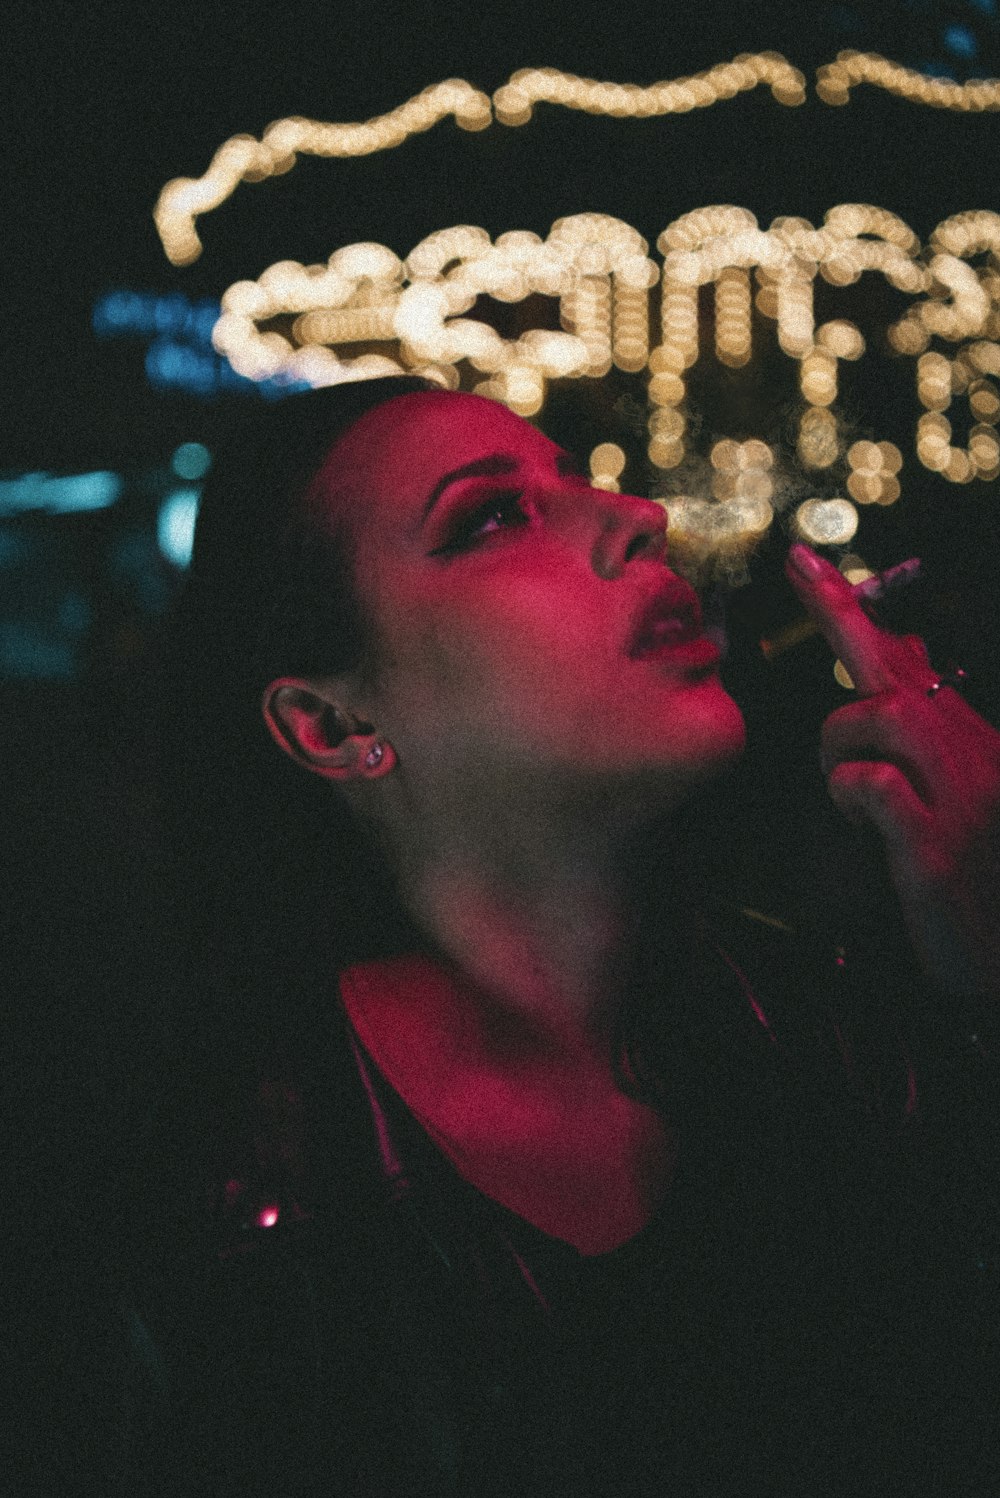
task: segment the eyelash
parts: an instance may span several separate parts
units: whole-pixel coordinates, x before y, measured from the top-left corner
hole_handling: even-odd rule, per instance
[[[483,503],[476,506],[459,519],[447,543],[437,549],[437,554],[463,550],[475,545],[491,532],[482,533],[482,528],[488,520],[510,509],[512,505],[516,505],[519,518],[514,526],[506,525],[497,526],[497,530],[516,528],[530,523],[530,517],[524,507],[524,495],[522,490],[511,490],[496,493]]]

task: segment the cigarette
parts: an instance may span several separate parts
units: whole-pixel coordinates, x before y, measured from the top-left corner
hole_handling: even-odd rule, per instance
[[[914,582],[920,577],[921,559],[914,557],[903,561],[854,585],[853,590],[855,596],[860,600],[872,602],[878,601],[887,593]]]
[[[913,583],[920,577],[921,560],[915,557],[907,559],[852,586],[853,595],[863,604],[869,605],[876,603],[888,594]],[[819,627],[811,618],[803,618],[786,627],[770,638],[760,640],[760,648],[765,658],[771,661],[819,632]]]

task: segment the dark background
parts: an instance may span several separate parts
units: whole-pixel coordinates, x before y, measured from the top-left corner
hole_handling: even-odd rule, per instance
[[[209,298],[278,259],[323,260],[341,243],[376,239],[404,255],[429,231],[460,222],[545,233],[559,215],[596,210],[620,216],[651,241],[680,213],[715,202],[748,206],[764,227],[779,213],[802,215],[817,224],[837,202],[868,201],[898,212],[923,240],[951,212],[1000,206],[1000,116],[953,116],[861,87],[843,110],[815,98],[815,67],[850,46],[958,78],[1000,76],[1000,25],[995,0],[861,4],[621,4],[616,6],[329,4],[26,5],[13,0],[3,17],[3,272],[0,280],[3,410],[0,475],[109,469],[133,478],[159,473],[180,441],[215,442],[238,395],[211,400],[153,389],[144,376],[141,340],[98,340],[90,322],[96,300],[120,287]],[[43,592],[63,585],[86,605],[73,665],[55,675],[9,652],[0,723],[7,871],[5,969],[11,992],[13,1077],[6,1093],[30,1143],[14,1194],[57,1259],[69,1212],[101,1212],[87,1196],[88,1162],[100,1158],[144,971],[167,957],[176,935],[142,918],[143,891],[154,881],[161,855],[150,810],[144,686],[179,570],[149,560],[144,582],[121,583],[123,536],[140,549],[154,515],[133,504],[95,515],[19,518],[54,563],[15,576],[0,556],[6,615],[37,612]],[[815,751],[821,717],[845,698],[817,641],[772,670],[763,667],[755,639],[793,608],[778,574],[783,537],[779,526],[733,603],[730,677],[751,722],[751,748],[744,766],[700,813],[695,855],[724,868],[734,896],[833,940],[898,941],[892,905],[871,844],[836,818],[826,799]],[[809,101],[797,110],[777,105],[765,89],[683,116],[643,121],[604,120],[541,105],[531,125],[466,134],[447,121],[392,151],[350,162],[303,159],[289,175],[247,186],[198,223],[206,250],[191,268],[169,266],[150,217],[160,187],[174,175],[200,175],[222,140],[291,113],[327,120],[364,119],[394,106],[431,82],[457,74],[490,93],[518,67],[544,64],[614,81],[654,82],[770,46],[806,73]],[[873,359],[845,384],[845,405],[861,436],[892,439],[904,450],[903,499],[890,510],[865,510],[857,546],[873,566],[920,554],[926,578],[896,622],[925,632],[939,664],[954,656],[970,668],[973,700],[995,719],[998,702],[995,560],[999,541],[995,484],[947,485],[915,462],[912,364]],[[844,314],[883,323],[902,306],[867,284]],[[724,410],[728,388],[721,372],[704,398]]]

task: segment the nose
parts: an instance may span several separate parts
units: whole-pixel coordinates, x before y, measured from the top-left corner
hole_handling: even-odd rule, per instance
[[[609,494],[605,491],[593,491],[600,494],[604,504],[601,527],[594,548],[594,570],[603,578],[612,579],[620,575],[628,563],[639,558],[665,564],[667,556],[667,516],[665,510],[654,502],[629,495]]]

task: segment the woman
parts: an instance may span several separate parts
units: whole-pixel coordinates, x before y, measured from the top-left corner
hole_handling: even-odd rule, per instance
[[[498,403],[409,381],[386,381],[293,397],[217,473],[202,502],[181,644],[187,765],[212,791],[199,810],[206,847],[253,822],[227,883],[231,920],[206,905],[199,965],[252,1066],[274,1063],[258,1092],[255,1178],[210,1161],[230,1212],[191,1214],[190,1240],[153,1228],[161,1253],[141,1257],[131,1327],[149,1389],[133,1410],[128,1491],[378,1494],[878,1492],[979,1491],[998,1296],[985,1265],[991,1161],[939,1170],[934,1108],[990,1118],[988,1084],[962,1050],[1000,989],[1000,738],[931,667],[919,640],[890,637],[868,618],[835,568],[801,546],[791,550],[787,576],[857,685],[857,699],[828,719],[821,748],[831,794],[844,813],[878,828],[924,976],[891,1040],[846,1032],[814,955],[752,939],[764,989],[694,900],[670,833],[682,806],[740,755],[745,734],[691,589],[669,570],[662,509],[648,501],[591,488],[566,452]],[[283,887],[253,931],[235,921],[263,881]],[[246,766],[266,749],[260,798]],[[923,1324],[917,1308],[936,1297],[942,1314]],[[213,1140],[199,1095],[196,1135]],[[230,1105],[249,1085],[234,1065]],[[944,1486],[921,1488],[936,1460]]]

